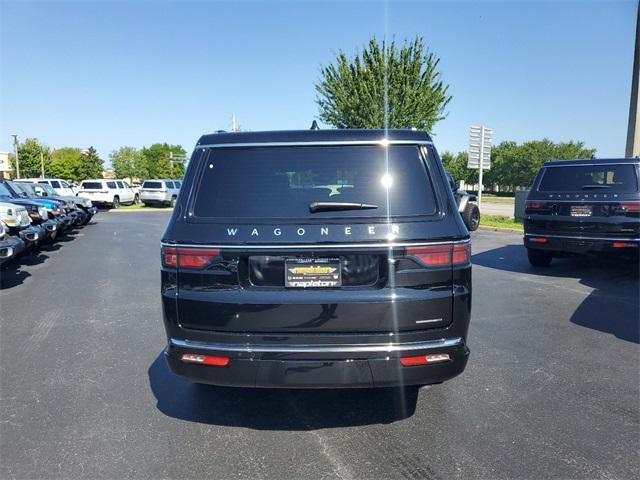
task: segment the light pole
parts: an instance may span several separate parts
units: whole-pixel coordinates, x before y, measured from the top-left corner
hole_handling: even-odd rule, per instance
[[[20,178],[19,162],[18,149],[18,135],[16,134],[10,134],[13,138],[14,142],[15,160],[16,166],[16,178]]]

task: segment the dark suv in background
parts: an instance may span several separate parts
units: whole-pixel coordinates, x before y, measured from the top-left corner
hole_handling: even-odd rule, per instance
[[[636,158],[621,159],[596,159],[569,161],[553,161],[544,163],[533,184],[525,205],[524,240],[530,262],[535,266],[548,266],[554,256],[563,256],[579,254],[603,254],[626,255],[637,258],[640,241],[640,190],[639,185],[640,159]]]
[[[403,387],[439,383],[463,372],[468,359],[467,336],[471,304],[470,236],[460,216],[442,165],[428,133],[408,130],[331,130],[321,131],[251,132],[208,134],[199,139],[185,176],[182,191],[162,241],[162,302],[168,345],[165,353],[172,371],[195,382],[232,386],[313,388],[350,387]]]

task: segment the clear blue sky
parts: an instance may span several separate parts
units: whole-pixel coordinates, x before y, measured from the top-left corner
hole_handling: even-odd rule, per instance
[[[628,114],[636,12],[635,1],[581,2],[388,2],[257,2],[14,2],[1,0],[1,98],[0,151],[11,149],[10,133],[39,138],[53,147],[94,145],[106,161],[109,152],[125,144],[140,147],[156,142],[180,143],[190,152],[200,134],[230,127],[233,112],[244,130],[307,128],[317,114],[314,86],[321,65],[329,63],[339,49],[352,53],[373,35],[381,38],[385,33],[400,40],[419,34],[441,59],[441,70],[453,96],[446,119],[434,128],[439,150],[466,150],[468,125],[480,123],[493,127],[495,141],[549,138],[556,141],[581,140],[598,149],[598,156],[621,156],[624,152]]]

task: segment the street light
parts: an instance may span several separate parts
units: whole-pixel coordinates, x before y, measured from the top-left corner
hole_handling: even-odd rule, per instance
[[[12,138],[13,136],[14,144],[15,157],[16,165],[16,178],[20,178],[19,162],[18,151],[18,135],[16,134],[11,134]]]

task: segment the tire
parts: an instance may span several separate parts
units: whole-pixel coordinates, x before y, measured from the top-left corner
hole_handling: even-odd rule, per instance
[[[552,259],[552,255],[548,252],[542,250],[527,248],[527,253],[529,262],[532,266],[541,267],[546,267],[550,265]]]
[[[469,203],[466,206],[462,214],[463,220],[469,231],[474,231],[478,229],[480,221],[480,211],[477,205]]]
[[[172,197],[169,205],[172,208],[174,208],[176,203],[176,197],[174,197],[176,196]]]
[[[138,194],[135,194],[134,198],[134,202],[132,203],[137,204],[139,204],[140,203],[140,199]]]
[[[120,200],[118,196],[113,197],[112,208],[116,209],[120,207]]]

